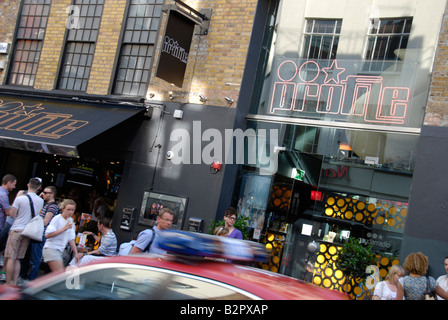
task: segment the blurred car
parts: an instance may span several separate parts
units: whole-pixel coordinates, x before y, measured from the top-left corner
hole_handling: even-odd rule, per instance
[[[63,272],[47,274],[27,284],[22,290],[5,286],[0,294],[0,299],[88,300],[107,299],[144,299],[181,300],[185,299],[242,300],[258,300],[262,299],[277,300],[297,299],[322,300],[348,299],[347,295],[312,285],[287,276],[240,264],[218,261],[218,259],[229,259],[243,261],[263,260],[267,256],[260,244],[244,241],[178,231],[166,231],[161,242],[163,247],[173,253],[170,254],[154,255],[145,254],[130,256],[117,256],[101,259],[91,264],[79,267],[69,268]]]

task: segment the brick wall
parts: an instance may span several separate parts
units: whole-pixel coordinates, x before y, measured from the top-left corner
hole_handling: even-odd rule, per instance
[[[71,0],[62,0],[60,1],[52,1],[44,42],[35,83],[35,89],[46,90],[51,90],[55,88],[59,63],[63,53],[65,32],[66,25],[68,14],[66,11],[67,7],[71,5]]]
[[[103,13],[101,21],[101,27],[98,38],[93,62],[89,80],[87,93],[94,94],[105,95],[109,93],[109,87],[110,87],[115,65],[115,59],[119,48],[118,43],[127,1],[117,0],[109,0],[105,1]]]
[[[199,94],[203,94],[208,99],[207,104],[221,106],[230,106],[224,99],[227,96],[235,101],[230,107],[235,107],[236,105],[245,64],[257,0],[235,0],[195,1],[191,0],[184,2],[197,10],[204,8],[212,9],[212,13],[208,35],[197,35],[193,37],[183,88],[179,89],[168,84],[164,81],[153,76],[148,92],[156,92],[155,100],[164,100],[168,91],[173,91],[176,99],[182,102],[200,103]],[[158,92],[161,97],[157,96]]]
[[[196,103],[200,103],[199,94],[203,95],[208,99],[206,104],[229,107],[229,104],[223,99],[227,96],[235,101],[230,107],[235,107],[239,93],[252,27],[257,0],[207,0],[201,1],[189,0],[183,1],[196,10],[205,9],[212,9],[212,13],[208,35],[194,35],[192,43],[183,88],[177,88],[154,76],[155,70],[153,70],[151,82],[147,92],[156,93],[154,100],[167,100],[169,91],[174,91],[175,101]],[[159,40],[159,47],[164,30],[163,28]]]
[[[448,7],[447,5],[443,19],[434,64],[427,107],[424,122],[425,125],[436,126],[448,126]]]
[[[20,5],[20,0],[2,0],[0,3],[0,15],[1,19],[0,38],[0,42],[6,42],[12,44],[13,39],[14,35],[14,30]],[[8,61],[10,55],[0,54],[0,60],[4,61]],[[3,83],[5,74],[5,69],[0,72],[0,83]]]
[[[178,88],[154,76],[167,15],[163,13],[163,21],[159,39],[159,46],[155,55],[151,79],[148,91],[155,94],[153,100],[168,100],[168,91],[174,91],[174,97],[173,101],[187,103],[200,103],[198,95],[202,94],[208,98],[207,104],[229,107],[225,100],[226,96],[236,100],[230,107],[236,107],[249,43],[257,0],[185,0],[184,2],[198,11],[203,8],[213,9],[208,35],[194,35],[191,48],[183,88]],[[87,93],[103,95],[109,94],[112,84],[120,34],[127,0],[107,0],[105,5],[93,63],[88,86]],[[44,43],[34,89],[47,90],[55,89],[60,64],[63,52],[67,17],[66,8],[71,5],[71,0],[61,0],[52,2]],[[0,2],[0,14],[8,19],[8,23],[2,23],[0,34],[11,42],[20,0]],[[174,4],[174,1],[165,1],[169,4]]]

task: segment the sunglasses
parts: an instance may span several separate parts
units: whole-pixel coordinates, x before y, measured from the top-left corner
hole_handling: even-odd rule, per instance
[[[50,192],[42,191],[42,193],[46,195],[47,194],[52,194],[52,192]]]

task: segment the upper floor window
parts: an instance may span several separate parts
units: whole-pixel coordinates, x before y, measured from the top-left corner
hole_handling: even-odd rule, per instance
[[[8,84],[30,86],[34,85],[36,75],[46,29],[51,4],[51,0],[24,0],[20,15],[14,47],[14,51],[12,55],[9,76],[7,82]]]
[[[304,43],[302,51],[302,58],[331,60],[336,58],[336,55],[342,23],[341,19],[332,20],[324,19],[307,19],[304,35]]]
[[[137,96],[143,96],[146,94],[152,66],[155,45],[157,40],[157,33],[159,28],[164,0],[131,0],[125,27],[113,89],[113,93],[117,94]]]
[[[58,89],[74,90],[81,91],[86,91],[94,54],[104,4],[104,0],[75,0],[73,6],[77,20],[73,27],[69,27],[67,34],[67,38],[64,53],[58,85]]]
[[[381,19],[372,19],[371,22],[368,35],[368,39],[364,69],[367,71],[384,71],[387,69],[390,71],[399,71],[401,66],[395,62],[400,61],[400,49],[406,49],[408,42],[412,22],[412,18],[383,18]]]

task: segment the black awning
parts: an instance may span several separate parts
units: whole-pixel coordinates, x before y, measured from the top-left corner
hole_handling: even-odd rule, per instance
[[[0,146],[10,148],[68,156],[78,156],[77,147],[92,138],[143,111],[144,107],[122,107],[117,105],[78,103],[40,99],[34,99],[0,96]]]

